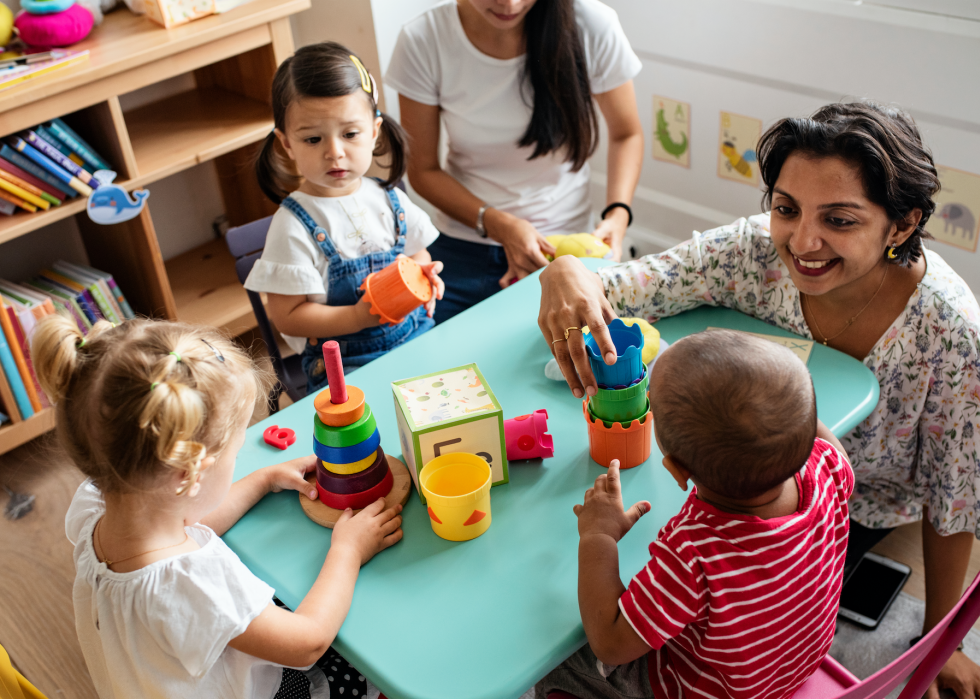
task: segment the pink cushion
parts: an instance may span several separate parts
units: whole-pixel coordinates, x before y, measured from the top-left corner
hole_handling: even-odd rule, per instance
[[[91,31],[94,21],[92,14],[82,6],[74,4],[65,11],[51,14],[35,15],[25,12],[19,13],[14,22],[21,39],[30,46],[42,49],[47,49],[71,45],[85,38]]]

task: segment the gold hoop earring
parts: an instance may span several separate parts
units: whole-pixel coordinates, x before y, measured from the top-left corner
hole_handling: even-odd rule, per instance
[[[887,255],[888,259],[893,260],[897,259],[898,257],[895,246],[890,246],[887,251]]]

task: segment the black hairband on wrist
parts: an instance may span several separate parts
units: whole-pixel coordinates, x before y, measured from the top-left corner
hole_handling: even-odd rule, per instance
[[[630,206],[621,202],[615,202],[608,205],[602,212],[600,217],[604,220],[607,214],[612,210],[616,208],[622,208],[626,210],[629,217],[627,227],[631,226],[633,219],[633,215]]]

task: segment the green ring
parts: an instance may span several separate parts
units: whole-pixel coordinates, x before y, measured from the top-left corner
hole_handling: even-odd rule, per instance
[[[322,445],[333,448],[344,448],[359,444],[369,438],[377,428],[375,419],[369,405],[365,404],[364,413],[355,423],[342,427],[332,427],[323,424],[318,416],[314,415],[314,421],[315,439]]]

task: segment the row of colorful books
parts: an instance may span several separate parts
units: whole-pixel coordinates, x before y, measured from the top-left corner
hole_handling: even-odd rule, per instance
[[[60,312],[73,319],[83,333],[102,318],[116,324],[136,316],[111,274],[87,266],[60,261],[38,273],[33,279],[19,284],[0,279],[0,370],[11,390],[7,402],[0,397],[0,413],[6,418],[27,419],[49,405],[37,381],[30,357],[30,339],[38,322],[47,315]]]
[[[87,197],[100,184],[91,174],[99,170],[111,170],[111,165],[61,119],[55,119],[6,139],[0,146],[0,214],[12,215],[19,209],[33,213],[59,206],[67,200],[80,195]]]

